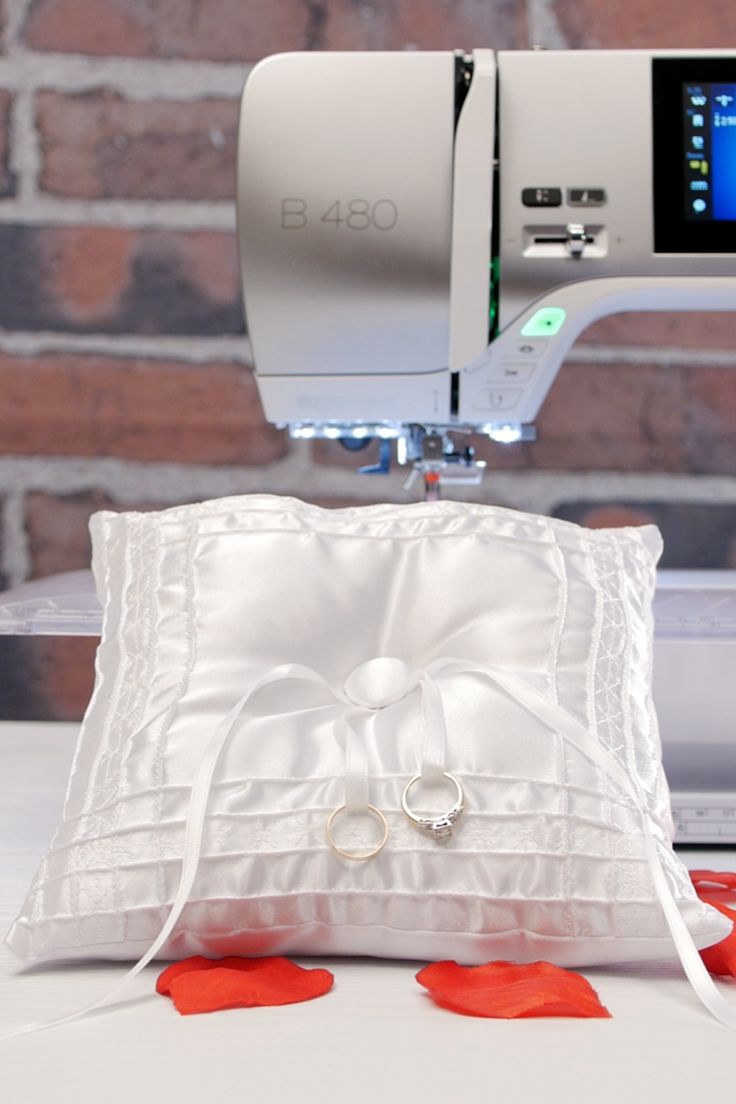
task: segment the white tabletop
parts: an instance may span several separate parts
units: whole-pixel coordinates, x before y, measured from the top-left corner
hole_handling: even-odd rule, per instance
[[[132,983],[125,1001],[64,1027],[0,1043],[0,1093],[17,1104],[59,1100],[76,1104],[165,1101],[169,1104],[231,1101],[360,1104],[407,1101],[413,1104],[488,1101],[492,1104],[557,1103],[692,1104],[714,1090],[732,1091],[736,1037],[706,1014],[675,965],[584,971],[613,1015],[613,1020],[538,1019],[507,1022],[459,1016],[437,1008],[413,979],[420,963],[377,960],[336,959],[304,962],[331,968],[337,978],[333,992],[319,1000],[283,1008],[245,1009],[181,1018],[170,1003],[153,992],[160,963]],[[4,932],[20,904],[38,860],[58,820],[76,732],[75,725],[5,724],[0,726],[0,924]],[[125,968],[119,964],[25,968],[4,947],[0,949],[0,1032],[28,1021],[51,1018],[90,1002],[110,990]],[[686,852],[688,865],[733,870],[736,853]],[[733,1001],[736,1005],[736,985],[725,984]]]

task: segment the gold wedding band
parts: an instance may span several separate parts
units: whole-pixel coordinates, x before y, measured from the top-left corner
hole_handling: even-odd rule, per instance
[[[332,834],[332,826],[336,817],[348,807],[344,804],[332,811],[326,823],[326,834],[329,845],[336,854],[352,861],[363,861],[371,858],[379,853],[383,848],[387,840],[389,831],[388,824],[384,815],[375,806],[368,804],[364,806],[365,811],[369,812],[382,823],[383,835],[379,844],[370,851],[357,853],[347,851],[337,845]]]

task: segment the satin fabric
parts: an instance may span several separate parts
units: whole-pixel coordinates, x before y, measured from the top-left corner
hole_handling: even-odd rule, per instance
[[[250,496],[149,514],[98,514],[93,520],[94,570],[106,614],[95,688],[73,763],[63,821],[7,942],[29,960],[80,957],[134,958],[145,950],[162,926],[178,884],[186,806],[196,768],[212,732],[248,688],[278,663],[305,663],[338,688],[362,662],[391,655],[418,669],[443,656],[514,671],[578,719],[637,782],[671,887],[698,947],[728,935],[728,920],[698,900],[670,845],[671,822],[650,691],[651,604],[660,540],[654,528],[590,532],[566,523],[489,507],[447,502],[327,511],[289,499]],[[635,808],[597,768],[476,674],[437,676],[447,722],[447,767],[462,780],[468,807],[450,840],[439,842],[418,832],[401,813],[400,791],[419,765],[424,738],[419,690],[359,721],[371,801],[387,816],[391,837],[381,854],[365,863],[346,863],[327,847],[324,821],[345,795],[345,749],[334,736],[336,716],[343,707],[318,687],[283,683],[265,687],[222,754],[209,800],[203,855],[189,902],[160,957],[206,954],[342,953],[477,961],[545,959],[566,966],[665,957],[673,950],[654,892]]]

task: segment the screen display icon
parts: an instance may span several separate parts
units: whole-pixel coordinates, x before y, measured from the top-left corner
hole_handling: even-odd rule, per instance
[[[683,84],[683,99],[684,179],[686,192],[685,215],[687,219],[726,221],[736,221],[736,84]],[[701,193],[696,200],[692,198],[692,193]]]

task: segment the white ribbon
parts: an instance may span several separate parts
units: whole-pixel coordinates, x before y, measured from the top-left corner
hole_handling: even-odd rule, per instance
[[[503,669],[478,666],[446,656],[413,673],[401,660],[380,656],[355,668],[339,690],[313,669],[299,664],[281,664],[265,674],[240,698],[215,729],[201,759],[193,782],[186,819],[180,880],[169,915],[150,947],[114,988],[103,997],[70,1014],[48,1022],[32,1023],[0,1036],[0,1041],[69,1023],[113,1001],[136,975],[148,965],[168,940],[187,903],[199,865],[208,800],[217,763],[251,698],[267,685],[287,679],[299,679],[319,686],[348,707],[335,723],[335,734],[345,750],[345,804],[353,809],[366,807],[369,798],[367,760],[364,743],[358,738],[352,722],[360,716],[391,706],[419,687],[422,691],[424,742],[419,769],[423,777],[436,777],[445,771],[446,725],[441,695],[436,680],[440,675],[477,674],[490,680],[527,711],[601,769],[626,794],[638,811],[653,885],[685,973],[702,1004],[724,1025],[736,1030],[736,1010],[726,1002],[707,971],[678,908],[659,857],[643,792],[609,752],[605,751],[581,723],[523,679]]]

